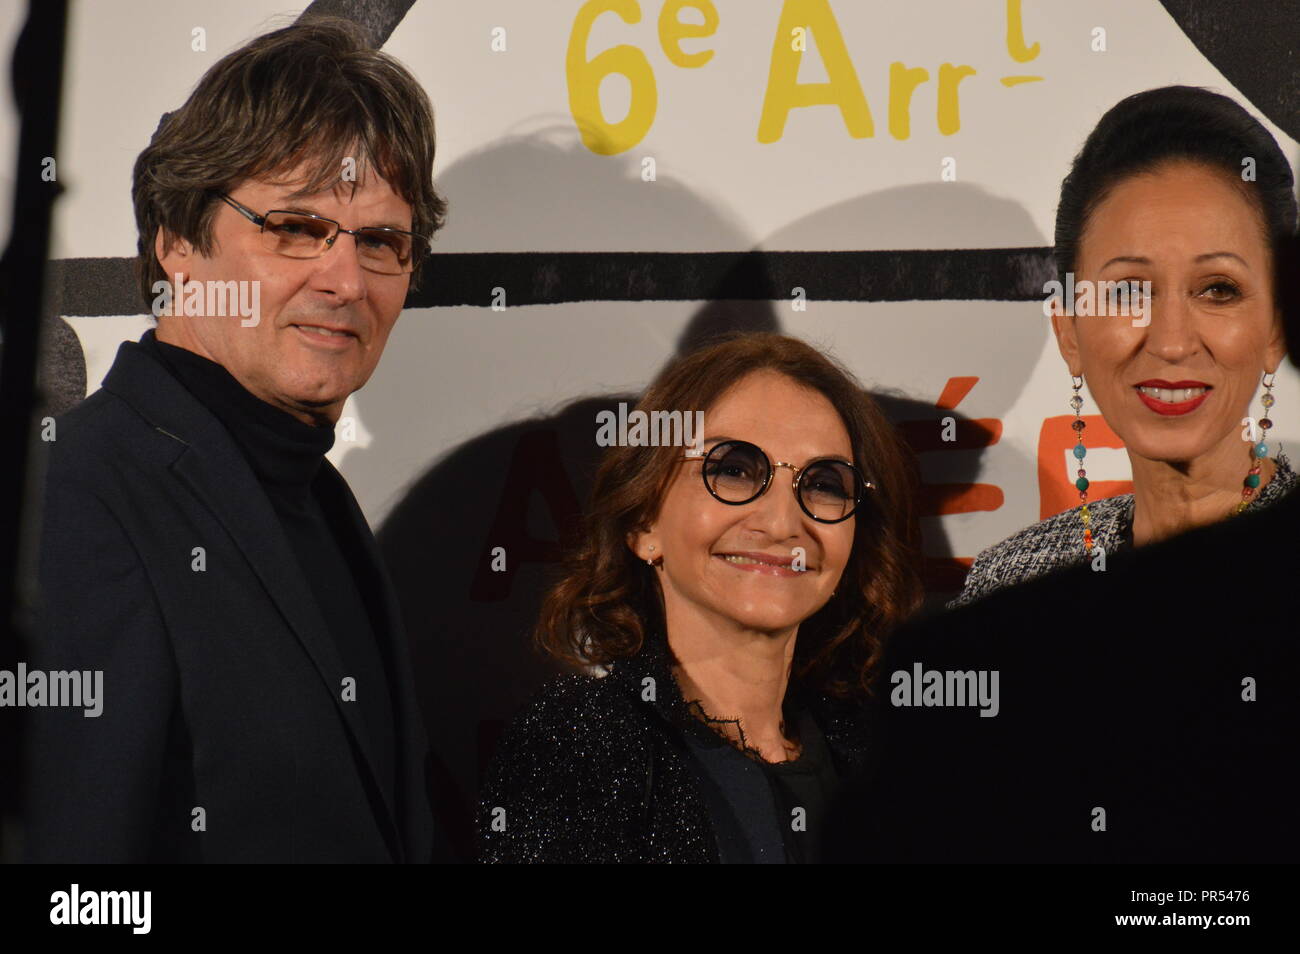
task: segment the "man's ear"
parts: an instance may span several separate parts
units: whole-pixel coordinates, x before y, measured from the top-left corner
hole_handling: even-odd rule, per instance
[[[1072,376],[1080,376],[1082,372],[1077,336],[1076,317],[1064,315],[1061,302],[1058,297],[1052,304],[1052,325],[1057,341],[1059,351]]]
[[[160,225],[155,236],[155,255],[168,281],[172,280],[177,273],[181,274],[183,282],[188,280],[195,251],[185,239],[169,233]]]

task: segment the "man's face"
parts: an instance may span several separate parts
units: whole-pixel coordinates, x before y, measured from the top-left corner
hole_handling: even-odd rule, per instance
[[[345,399],[368,381],[378,362],[407,294],[410,274],[382,275],[361,267],[354,237],[340,233],[332,247],[316,259],[294,259],[266,249],[259,228],[227,203],[217,200],[212,255],[202,257],[181,239],[164,255],[161,231],[155,242],[158,256],[169,282],[180,272],[183,281],[260,282],[260,317],[256,324],[245,327],[240,317],[174,315],[159,317],[158,340],[186,348],[222,365],[252,394],[308,423],[333,426],[340,416]],[[351,181],[335,190],[297,199],[287,198],[302,180],[295,172],[279,183],[248,179],[228,193],[236,201],[260,215],[274,209],[315,213],[338,221],[343,228],[382,226],[411,230],[411,207],[372,171],[353,192]],[[322,328],[345,333],[326,335]]]

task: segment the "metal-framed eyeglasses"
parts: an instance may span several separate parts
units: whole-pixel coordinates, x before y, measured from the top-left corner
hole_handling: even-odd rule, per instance
[[[339,222],[313,213],[274,209],[260,215],[224,193],[213,193],[260,228],[264,247],[269,251],[297,259],[318,258],[332,248],[340,233],[352,235],[356,241],[359,263],[363,268],[379,274],[398,275],[413,272],[429,249],[428,239],[412,232],[381,226],[344,229]]]
[[[739,440],[724,440],[715,445],[705,454],[684,454],[680,460],[702,462],[701,473],[708,492],[721,503],[737,506],[747,504],[762,496],[771,486],[776,468],[785,467],[792,471],[792,489],[801,508],[811,519],[822,523],[839,523],[854,515],[869,490],[874,490],[877,485],[868,481],[854,464],[838,458],[821,458],[810,461],[801,467],[782,461],[773,462],[761,448],[750,442]]]

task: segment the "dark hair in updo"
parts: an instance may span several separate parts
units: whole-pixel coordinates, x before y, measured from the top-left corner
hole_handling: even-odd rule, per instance
[[[1274,138],[1256,118],[1231,98],[1198,87],[1167,86],[1134,94],[1119,102],[1102,117],[1075,158],[1070,172],[1062,184],[1056,219],[1054,255],[1059,278],[1064,284],[1066,272],[1074,271],[1080,240],[1090,215],[1119,182],[1171,161],[1189,160],[1226,172],[1260,213],[1265,239],[1270,248],[1297,232],[1297,205],[1291,168]],[[1242,180],[1243,158],[1255,159],[1255,182]]]

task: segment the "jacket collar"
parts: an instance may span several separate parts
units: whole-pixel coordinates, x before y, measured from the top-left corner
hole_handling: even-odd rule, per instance
[[[691,732],[708,741],[717,742],[723,738],[697,718],[683,696],[672,671],[673,658],[666,637],[658,630],[649,630],[645,636],[641,650],[636,655],[615,662],[609,676],[626,696],[642,704],[647,703],[658,718],[680,732]],[[843,773],[855,773],[863,770],[871,742],[869,703],[839,700],[824,693],[796,690],[790,700],[795,711],[808,710],[820,728],[839,770]]]
[[[1132,548],[1135,498],[1132,492],[1096,501],[1089,505],[1094,542],[1109,553]],[[1288,458],[1283,454],[1274,459],[1276,470],[1272,478],[1249,502],[1245,512],[1255,512],[1272,506],[1287,497],[1300,483],[1300,478],[1292,468]]]
[[[191,493],[216,516],[242,552],[289,625],[323,681],[362,758],[363,768],[385,802],[382,828],[397,859],[402,859],[402,840],[397,833],[394,808],[385,786],[379,785],[374,752],[357,707],[343,703],[340,690],[346,674],[334,642],[272,506],[242,452],[219,420],[136,341],[123,342],[102,387],[127,403],[154,428],[185,446],[169,468]],[[406,651],[392,635],[401,631],[387,586],[377,630],[392,652]],[[352,499],[341,476],[327,460],[320,475],[332,492]],[[353,500],[352,519],[362,525],[361,539],[370,543],[368,555],[377,560],[377,549]],[[398,732],[410,732],[409,700],[402,699]],[[405,684],[394,687],[405,696]]]
[[[673,658],[666,639],[659,630],[651,630],[645,634],[641,649],[633,656],[621,659],[614,664],[608,677],[626,694],[643,703],[648,703],[651,710],[663,721],[679,730],[699,728],[706,732],[712,732],[692,715],[672,672]]]

